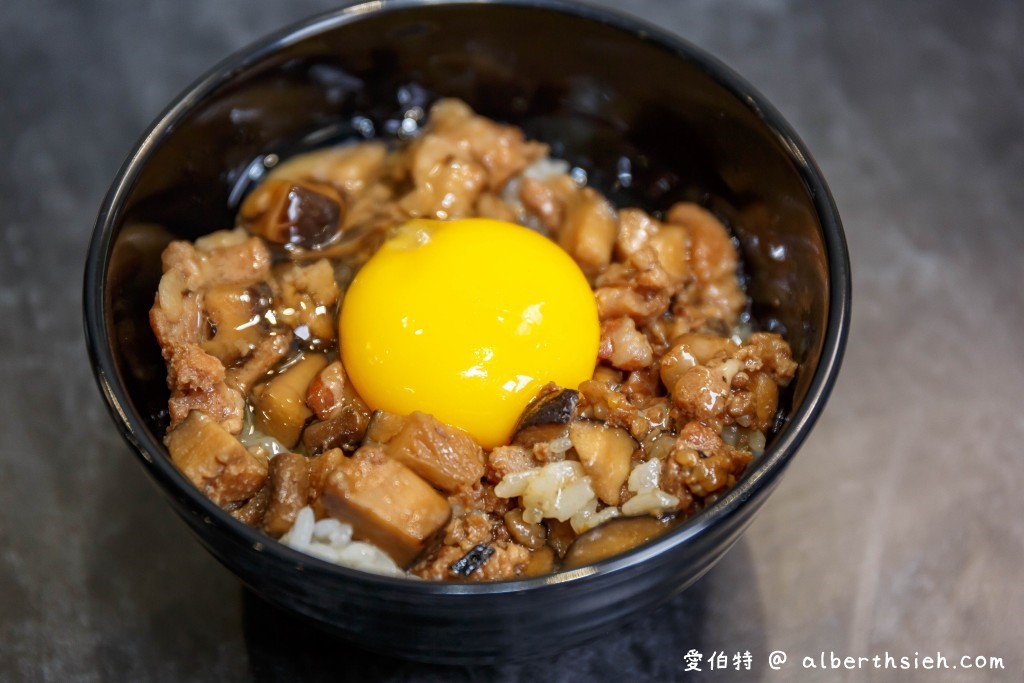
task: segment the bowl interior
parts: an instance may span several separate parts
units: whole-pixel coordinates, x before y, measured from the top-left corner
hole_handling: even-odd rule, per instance
[[[393,137],[400,123],[440,97],[459,97],[486,116],[523,127],[528,136],[550,143],[553,154],[586,171],[590,182],[618,205],[663,211],[679,200],[698,201],[730,224],[742,250],[755,317],[763,327],[785,334],[803,367],[783,400],[787,421],[831,381],[842,319],[834,309],[835,287],[848,279],[841,233],[828,193],[796,139],[774,111],[728,70],[691,48],[625,21],[579,9],[571,13],[525,4],[468,3],[451,5],[396,3],[374,12],[344,10],[287,36],[279,35],[216,69],[169,109],[129,160],[102,213],[85,286],[102,288],[98,305],[86,308],[93,345],[111,353],[112,365],[98,370],[126,397],[117,408],[128,428],[146,444],[159,444],[166,424],[167,391],[164,365],[147,321],[160,273],[160,252],[171,239],[187,239],[230,226],[241,192],[262,167],[261,159],[367,135]]]

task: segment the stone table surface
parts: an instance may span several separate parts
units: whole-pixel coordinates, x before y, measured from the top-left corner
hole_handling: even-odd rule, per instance
[[[82,334],[80,286],[86,247],[104,191],[138,135],[170,99],[218,60],[263,34],[332,5],[314,0],[114,1],[6,0],[0,10],[0,137],[9,159],[0,174],[0,679],[18,681],[515,680],[1024,681],[1024,393],[1024,295],[1020,281],[1024,252],[1024,3],[1013,0],[824,3],[813,0],[647,0],[606,2],[652,21],[712,52],[756,85],[796,127],[829,180],[847,230],[854,272],[854,316],[845,366],[828,409],[772,499],[735,549],[701,581],[659,611],[594,643],[548,659],[488,668],[442,668],[370,656],[320,633],[254,598],[197,544],[148,481],[114,428],[92,379]],[[941,653],[952,666],[964,655],[1002,658],[1003,670],[827,670],[802,668],[802,659],[838,656],[924,657]],[[708,670],[710,654],[749,651],[751,670]],[[768,668],[768,652],[786,651],[790,659],[780,672]],[[703,653],[702,673],[684,672],[691,648]]]

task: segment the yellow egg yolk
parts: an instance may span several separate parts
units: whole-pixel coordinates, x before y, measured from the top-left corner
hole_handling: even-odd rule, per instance
[[[342,361],[355,389],[370,407],[404,415],[418,410],[466,431],[487,449],[507,442],[524,408],[547,382],[574,388],[592,376],[599,346],[599,322],[593,293],[583,273],[567,253],[546,237],[520,226],[487,218],[450,221],[414,220],[401,227],[360,270],[344,297],[339,326]]]

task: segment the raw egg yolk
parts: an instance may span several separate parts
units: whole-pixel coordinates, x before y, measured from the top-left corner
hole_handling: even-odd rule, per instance
[[[592,376],[599,346],[599,322],[593,293],[583,273],[567,253],[551,240],[525,227],[491,219],[468,219],[452,221],[414,220],[401,227],[358,272],[343,300],[339,326],[342,361],[355,389],[371,408],[406,415],[414,411],[429,413],[442,422],[464,429],[487,449],[507,442],[525,406],[547,382],[574,388]]]

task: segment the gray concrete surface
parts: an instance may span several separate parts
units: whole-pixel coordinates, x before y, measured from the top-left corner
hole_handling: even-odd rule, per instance
[[[853,327],[845,368],[828,410],[774,497],[735,550],[705,578],[662,610],[594,644],[554,658],[496,668],[443,670],[366,655],[306,627],[253,598],[196,544],[148,482],[112,426],[91,378],[81,330],[80,283],[86,246],[101,197],[131,144],[167,101],[212,64],[261,34],[330,6],[329,2],[251,0],[148,2],[7,0],[0,9],[0,135],[7,158],[0,169],[0,679],[17,681],[514,680],[1024,681],[1024,494],[1024,415],[1022,411],[1024,298],[1019,280],[1024,254],[1024,4],[1012,0],[826,3],[812,0],[647,0],[612,4],[662,25],[719,56],[764,92],[799,130],[829,179],[847,229],[855,276]],[[924,657],[941,653],[952,667],[964,655],[1002,657],[1004,670],[813,670],[801,661],[836,656]],[[751,670],[708,670],[712,652],[751,651]],[[691,648],[703,653],[702,673],[684,671]],[[769,651],[789,654],[782,671],[768,668]]]

